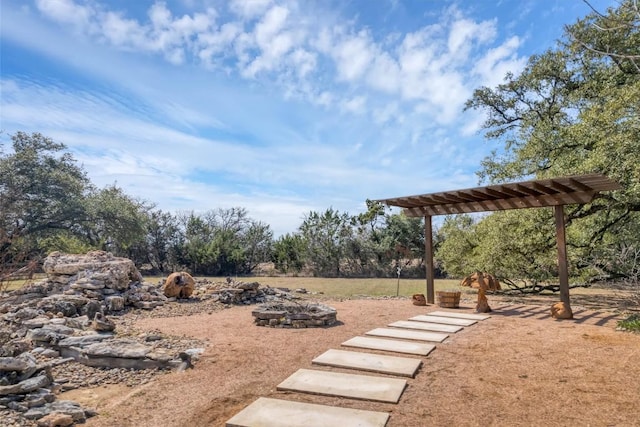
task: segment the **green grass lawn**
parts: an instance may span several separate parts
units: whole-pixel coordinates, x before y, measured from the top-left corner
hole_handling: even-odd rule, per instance
[[[400,279],[399,284],[397,279],[389,278],[346,279],[338,278],[327,279],[323,278],[268,277],[257,277],[253,280],[274,287],[286,287],[291,289],[302,288],[315,292],[322,292],[327,296],[345,297],[361,295],[380,296],[411,296],[418,293],[426,294],[426,279]],[[469,288],[459,288],[459,280],[435,280],[435,291],[448,289],[465,290]]]
[[[325,296],[338,297],[346,297],[366,295],[373,296],[395,296],[397,292],[401,296],[409,297],[415,294],[426,294],[426,279],[400,279],[399,287],[397,278],[333,278],[299,277],[253,276],[235,278],[239,281],[250,282],[256,281],[263,285],[274,287],[284,287],[293,290],[300,288],[313,292],[322,292]],[[469,293],[469,288],[459,287],[459,280],[437,279],[434,284],[435,291],[453,289]],[[154,283],[163,280],[163,277],[145,277],[145,280]],[[207,279],[217,282],[224,282],[226,277],[207,277]]]
[[[24,284],[42,280],[46,278],[46,274],[35,274],[33,278],[29,280],[27,279],[12,280],[8,280],[0,282],[0,291],[12,291],[21,288]]]
[[[415,294],[426,294],[426,279],[400,279],[399,286],[397,278],[358,278],[354,279],[346,278],[289,277],[269,276],[252,276],[235,278],[239,281],[251,282],[256,281],[263,285],[274,287],[284,287],[292,290],[302,288],[312,292],[322,292],[325,296],[336,297],[346,297],[367,295],[372,296],[395,296],[397,292],[401,296],[409,297]],[[459,280],[437,279],[435,283],[435,290],[455,289],[464,292],[473,292],[468,288],[458,287]],[[20,288],[29,281],[23,280],[16,280],[3,283],[2,289],[9,291]],[[162,282],[167,276],[148,276],[143,279],[147,282],[156,283]],[[224,282],[227,277],[207,277],[207,279],[217,282]],[[46,277],[42,274],[42,277],[35,277],[32,281],[40,280]]]

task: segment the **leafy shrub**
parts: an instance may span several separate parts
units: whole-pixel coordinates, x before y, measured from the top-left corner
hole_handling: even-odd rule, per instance
[[[632,314],[626,319],[618,322],[618,327],[623,330],[638,333],[640,333],[640,314]]]

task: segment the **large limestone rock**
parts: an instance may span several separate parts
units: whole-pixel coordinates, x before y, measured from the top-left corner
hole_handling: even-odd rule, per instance
[[[177,272],[169,275],[164,284],[163,289],[164,295],[169,298],[189,298],[193,293],[195,286],[195,282],[192,276],[185,272]]]
[[[93,251],[83,255],[69,254],[58,252],[51,253],[43,262],[43,270],[50,276],[56,277],[58,282],[68,282],[72,289],[79,290],[99,291],[106,288],[117,290],[124,290],[128,288],[130,283],[142,281],[142,277],[132,261],[126,258],[115,257],[112,253],[101,251]]]

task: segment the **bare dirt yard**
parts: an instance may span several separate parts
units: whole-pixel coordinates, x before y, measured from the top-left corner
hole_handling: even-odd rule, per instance
[[[339,348],[342,342],[374,328],[441,308],[413,306],[409,299],[358,299],[321,301],[337,309],[339,324],[329,328],[285,329],[254,326],[251,312],[256,306],[237,306],[213,312],[177,317],[138,319],[135,325],[140,330],[158,330],[171,335],[195,337],[207,341],[206,350],[193,369],[158,376],[150,383],[139,387],[113,386],[74,390],[62,396],[96,408],[99,415],[88,420],[87,426],[220,426],[259,397],[265,397],[385,412],[391,413],[388,426],[429,426],[433,425],[484,426],[579,425],[602,426],[640,426],[640,335],[616,331],[618,315],[574,302],[575,320],[556,321],[549,316],[550,300],[529,300],[523,305],[513,299],[500,301],[489,296],[494,311],[491,318],[452,335],[423,360],[423,365],[415,378],[410,379],[398,405],[279,391],[275,387],[299,368],[343,371],[336,368],[312,366],[311,360],[331,348]],[[473,299],[466,299],[460,311],[472,313]]]

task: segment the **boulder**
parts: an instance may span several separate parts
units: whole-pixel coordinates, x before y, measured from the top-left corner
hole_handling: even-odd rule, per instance
[[[193,278],[189,273],[183,272],[176,272],[169,275],[164,284],[163,289],[164,295],[169,298],[189,298],[193,292],[195,287],[195,282]]]
[[[4,386],[0,386],[0,396],[3,396],[13,394],[25,394],[39,389],[48,386],[52,381],[48,375],[44,374],[38,376],[29,378],[22,381],[16,384],[8,385]]]
[[[110,332],[115,330],[116,326],[114,322],[110,319],[105,316],[101,313],[96,313],[95,317],[91,325],[94,330],[98,332]]]
[[[124,310],[124,306],[125,302],[124,298],[120,296],[110,296],[105,298],[106,305],[109,312],[115,312]]]
[[[65,427],[70,426],[74,424],[74,420],[72,416],[68,414],[63,413],[55,411],[41,418],[37,422],[38,427]]]
[[[66,414],[72,417],[73,421],[76,423],[83,423],[86,421],[87,415],[85,411],[81,406],[81,405],[75,402],[66,400],[61,400],[50,403],[48,403],[43,406],[35,407],[30,409],[22,415],[27,419],[38,420],[52,413],[59,413]]]
[[[121,290],[127,289],[131,281],[142,281],[142,277],[132,261],[126,258],[115,257],[112,253],[101,251],[91,251],[84,255],[74,255],[55,252],[49,255],[43,263],[43,270],[50,276],[65,276],[69,283],[80,289],[91,290],[101,289],[105,287]]]
[[[573,314],[570,305],[563,302],[559,302],[551,305],[551,317],[558,319],[573,319]]]

